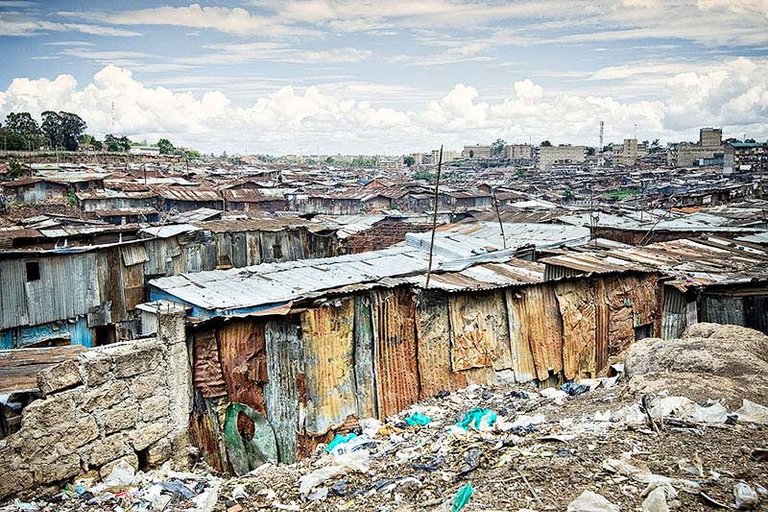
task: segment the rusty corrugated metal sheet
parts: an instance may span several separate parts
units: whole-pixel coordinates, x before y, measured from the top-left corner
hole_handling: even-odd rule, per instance
[[[529,342],[533,353],[534,365],[539,380],[546,380],[550,373],[558,374],[562,369],[562,322],[556,296],[551,286],[534,286],[521,291],[524,300],[525,320],[528,327]]]
[[[302,333],[307,391],[307,404],[304,424],[308,435],[320,435],[343,424],[347,417],[357,414],[353,355],[354,351],[354,300],[346,299],[337,304],[331,304],[307,310],[301,316]]]
[[[146,262],[149,258],[144,243],[134,243],[132,244],[121,246],[122,259],[125,266],[131,266]]]
[[[355,296],[355,312],[354,320],[355,336],[354,359],[355,381],[357,396],[357,406],[360,417],[378,417],[378,404],[376,394],[376,380],[371,302],[369,294]]]
[[[469,294],[455,295],[449,298],[449,308],[452,337],[451,357],[453,370],[458,371],[491,366],[497,369],[506,369],[512,366],[509,342],[509,335],[503,296],[499,292],[479,295]]]
[[[536,374],[527,325],[527,316],[524,301],[521,294],[513,291],[506,291],[505,294],[510,342],[512,369],[514,372],[516,381],[520,383],[525,383],[537,379]]]
[[[0,330],[27,324],[29,320],[25,288],[26,278],[25,263],[21,260],[0,260],[0,301]]]
[[[268,381],[265,340],[264,324],[261,320],[251,321],[236,319],[224,324],[218,331],[220,360],[227,391],[230,401],[247,405],[261,414],[266,414],[262,385]]]
[[[296,317],[290,316],[277,320],[265,322],[265,337],[267,356],[267,370],[269,378],[264,390],[266,406],[267,419],[273,427],[276,435],[280,462],[289,463],[295,462],[300,422],[304,414],[303,405],[300,399],[300,383],[305,381],[303,363],[303,346],[300,326]]]
[[[137,305],[145,301],[144,284],[144,279],[143,266],[139,265],[121,267],[123,275],[125,306],[127,310],[134,310]]]
[[[663,299],[663,307],[661,333],[662,339],[670,339],[679,338],[687,326],[686,315],[686,308],[687,300],[684,294],[675,288],[671,287],[663,287],[664,298]]]
[[[193,338],[193,350],[194,354],[193,369],[193,384],[195,388],[199,390],[202,396],[206,398],[222,397],[227,395],[226,384],[224,378],[219,356],[218,345],[214,332],[210,330],[196,332]]]
[[[373,324],[375,333],[374,338],[376,354],[378,408],[380,417],[389,416],[418,401],[419,393],[419,383],[415,333],[415,300],[408,289],[395,289],[393,290],[384,290],[372,293]]]
[[[570,380],[580,377],[590,378],[596,376],[595,359],[595,339],[596,327],[595,296],[593,288],[589,283],[583,280],[560,282],[555,285],[555,292],[558,302],[563,325],[562,341],[563,345],[563,367],[565,378]]]
[[[595,363],[598,371],[602,371],[608,363],[609,358],[610,314],[608,303],[608,285],[605,279],[598,279],[595,284],[595,320],[596,324],[595,337]]]
[[[448,299],[444,294],[425,292],[420,295],[416,311],[417,317],[418,358],[420,382],[421,398],[426,398],[434,395],[443,390],[451,391],[467,386],[466,372],[453,372],[451,364],[450,330]]]

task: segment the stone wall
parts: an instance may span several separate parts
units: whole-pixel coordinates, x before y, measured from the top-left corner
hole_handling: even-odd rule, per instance
[[[185,341],[183,312],[176,311],[160,316],[157,337],[110,345],[85,352],[77,360],[67,361],[38,373],[38,385],[44,398],[31,402],[23,411],[20,430],[0,441],[0,467],[5,471],[0,483],[0,498],[45,485],[59,483],[86,473],[106,476],[118,461],[125,460],[138,469],[158,465],[174,456],[186,453],[188,419],[191,406],[190,365]]]

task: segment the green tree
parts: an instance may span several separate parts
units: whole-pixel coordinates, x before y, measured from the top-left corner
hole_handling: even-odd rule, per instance
[[[131,146],[132,142],[125,136],[118,138],[111,134],[106,134],[104,141],[104,145],[107,151],[112,152],[127,152]]]
[[[6,117],[5,129],[16,136],[13,139],[13,146],[21,146],[12,149],[36,149],[40,146],[42,133],[40,127],[35,119],[27,112],[18,112],[20,113],[11,112]],[[11,144],[6,143],[9,149],[11,149]]]
[[[414,157],[410,155],[406,155],[408,156],[404,156],[403,161],[404,164],[409,167],[412,167],[415,163],[416,162]]]
[[[504,149],[507,142],[500,138],[491,144],[491,156],[497,158],[502,158],[504,155]]]
[[[544,140],[540,145],[540,146],[545,147],[551,147],[552,145],[550,141],[548,140]]]
[[[0,149],[4,150],[22,150],[29,149],[29,145],[26,138],[20,134],[3,127],[0,130]]]
[[[159,149],[161,154],[175,154],[177,151],[169,139],[165,138],[161,138],[156,144]]]
[[[79,139],[87,127],[85,121],[76,114],[62,111],[57,113],[53,111],[46,111],[41,114],[43,119],[42,126],[42,130],[55,148],[62,147],[69,151],[77,151],[79,144]]]

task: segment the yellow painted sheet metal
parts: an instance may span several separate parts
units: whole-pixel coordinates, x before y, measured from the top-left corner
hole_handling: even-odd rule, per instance
[[[509,335],[503,298],[500,292],[481,295],[452,295],[449,299],[449,313],[452,335],[452,368],[456,371],[493,366],[496,370],[510,368],[512,364],[509,343]]]
[[[354,299],[349,299],[339,302],[308,310],[301,314],[302,335],[304,344],[304,366],[306,375],[307,395],[307,405],[305,423],[307,433],[311,435],[321,435],[343,423],[349,415],[357,415],[357,403],[355,393],[354,366]]]
[[[581,280],[560,282],[555,285],[555,291],[559,306],[563,324],[563,359],[564,373],[567,380],[571,380],[579,377],[590,378],[595,376],[595,344],[596,322],[595,296],[592,286],[588,282]]]
[[[450,352],[450,330],[448,306],[448,298],[442,294],[436,294],[422,293],[417,308],[417,318],[418,358],[421,389],[421,398],[433,396],[443,390],[452,391],[467,386],[465,371],[457,373],[452,371]]]
[[[506,291],[506,300],[507,316],[510,340],[512,370],[514,371],[516,382],[523,383],[529,382],[537,378],[529,336],[525,304],[525,302],[522,295],[514,291]]]

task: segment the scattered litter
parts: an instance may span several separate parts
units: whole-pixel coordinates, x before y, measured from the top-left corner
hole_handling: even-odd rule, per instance
[[[568,395],[574,396],[586,393],[590,390],[590,386],[586,384],[577,383],[573,382],[565,382],[559,389]]]
[[[346,435],[336,434],[332,441],[326,446],[326,451],[330,453],[333,451],[336,446],[346,443],[358,436],[354,433],[350,433]]]
[[[566,392],[562,391],[561,389],[553,388],[547,388],[540,390],[540,393],[543,397],[551,399],[560,399],[564,398],[568,396]]]
[[[664,488],[660,486],[655,488],[647,495],[642,504],[642,512],[669,512],[670,508],[667,502],[667,495]]]
[[[409,426],[424,426],[429,424],[433,420],[429,417],[419,412],[415,412],[404,418],[405,423]]]
[[[474,489],[469,481],[457,491],[453,498],[451,512],[459,512],[467,505],[470,500],[473,493],[474,493]]]
[[[620,512],[621,508],[614,504],[613,504],[601,495],[588,490],[586,490],[568,505],[567,512]]]
[[[608,459],[603,465],[603,469],[610,472],[619,474],[633,479],[638,482],[655,486],[668,484],[676,488],[680,488],[689,492],[694,492],[699,490],[699,483],[690,480],[676,479],[652,473],[646,466],[638,462],[634,461],[629,453],[624,453],[621,459]]]
[[[749,485],[743,482],[737,482],[734,487],[735,508],[739,510],[746,510],[755,508],[758,504],[759,500],[756,491]]]
[[[461,421],[456,424],[456,426],[464,430],[473,429],[479,431],[489,430],[493,427],[497,420],[497,414],[493,410],[482,408],[473,408],[465,414]]]
[[[743,401],[742,407],[735,412],[739,421],[766,425],[768,422],[768,407],[766,407],[745,399]]]

